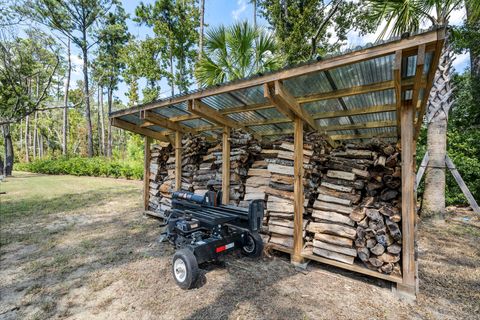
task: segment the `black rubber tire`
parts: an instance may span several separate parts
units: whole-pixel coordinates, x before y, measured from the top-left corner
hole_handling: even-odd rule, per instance
[[[174,255],[172,262],[172,274],[174,279],[178,286],[184,290],[191,289],[195,283],[198,277],[199,271],[197,260],[195,256],[191,250],[184,248],[186,249],[181,249],[177,251]],[[177,279],[175,272],[175,261],[178,259],[182,260],[185,266],[186,272],[185,279],[181,280],[182,279]]]
[[[248,233],[246,241],[249,241],[249,246],[248,244],[243,247],[242,248],[242,253],[247,256],[255,258],[259,257],[262,255],[264,244],[263,245],[263,240],[260,235],[259,233],[255,232],[253,233]],[[251,246],[253,243],[253,249]]]

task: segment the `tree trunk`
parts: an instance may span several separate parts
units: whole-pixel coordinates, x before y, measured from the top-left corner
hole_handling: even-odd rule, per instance
[[[198,59],[199,61],[202,57],[203,51],[203,46],[204,26],[204,14],[205,0],[200,0],[200,18],[199,37],[199,46]]]
[[[103,100],[103,87],[100,87],[100,97],[99,110],[101,118],[100,122],[101,132],[101,147],[103,155],[107,154],[106,153],[105,138],[105,126],[104,121],[105,121],[104,117]]]
[[[22,127],[23,123],[23,119],[20,119],[19,130],[20,131],[19,138],[20,144],[19,142],[20,149],[19,147],[20,153],[21,155],[23,152],[23,129]],[[2,167],[3,169],[3,166]]]
[[[34,121],[33,140],[33,155],[34,161],[37,157],[38,139],[37,123],[38,119],[38,115],[37,111],[35,111],[34,116]]]
[[[256,28],[257,24],[256,18],[257,12],[257,4],[256,0],[253,0],[253,27]]]
[[[68,64],[67,73],[67,77],[65,85],[64,99],[63,118],[63,128],[62,132],[63,136],[62,147],[62,152],[63,156],[67,156],[68,152],[67,142],[68,130],[68,98],[70,82],[71,72],[72,65],[71,67],[70,48],[70,39],[68,38],[67,48]]]
[[[173,46],[172,42],[174,41],[170,41],[169,57],[170,63],[170,67],[171,79],[170,83],[171,87],[171,96],[173,97],[175,93],[174,88],[174,74],[173,57]]]
[[[108,124],[108,130],[107,137],[108,135],[107,150],[107,155],[108,157],[112,157],[112,128],[111,121],[109,121]],[[108,110],[109,116],[112,111],[112,106],[113,102],[112,99],[113,90],[110,88],[108,88],[107,91],[107,96]]]
[[[100,112],[100,86],[97,86],[97,127],[98,145],[98,155],[102,155],[103,153],[103,151],[101,141],[101,126],[100,122],[101,117]]]
[[[89,87],[88,64],[88,54],[87,50],[86,45],[82,48],[83,58],[83,65],[84,85],[85,106],[86,106],[85,112],[85,116],[87,124],[87,145],[88,157],[93,157],[93,134],[91,118],[90,104]],[[86,43],[86,32],[84,32],[84,43]]]
[[[2,158],[0,156],[0,176],[3,176],[4,174],[4,163]]]
[[[11,136],[10,129],[10,124],[4,124],[3,127],[4,144],[5,156],[5,168],[4,172],[5,176],[10,176],[12,175],[13,167],[14,153]]]
[[[430,159],[426,170],[425,187],[422,206],[422,217],[441,219],[445,211],[445,189],[446,185],[445,170],[445,161],[447,146],[446,138],[448,114],[452,101],[451,71],[452,51],[450,46],[446,38],[446,44],[442,51],[439,63],[439,67],[436,73],[434,83],[430,95],[428,103],[427,120],[428,126],[427,149]]]
[[[27,163],[30,162],[29,147],[30,142],[29,131],[29,115],[27,115],[25,121],[26,121],[25,130],[25,160]]]

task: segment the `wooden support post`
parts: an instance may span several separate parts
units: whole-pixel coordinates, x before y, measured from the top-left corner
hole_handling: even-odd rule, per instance
[[[400,111],[401,131],[401,149],[402,171],[402,230],[403,234],[402,243],[402,269],[403,279],[402,283],[397,285],[398,292],[402,295],[411,299],[415,299],[417,290],[416,285],[415,237],[415,203],[414,194],[415,172],[415,165],[414,156],[415,152],[414,145],[414,119],[415,107],[410,103],[404,103]]]
[[[177,131],[175,135],[175,190],[179,191],[180,189],[181,191],[182,177],[182,135],[181,133]]]
[[[153,140],[149,137],[145,136],[144,139],[144,172],[143,177],[144,187],[143,191],[144,209],[148,211],[149,197],[149,185],[150,167],[151,149],[150,151],[151,145],[151,140]]]
[[[294,196],[294,238],[293,253],[291,257],[292,263],[297,264],[302,264],[303,260],[301,253],[303,245],[303,218],[304,204],[303,175],[303,122],[301,118],[297,117],[294,122]]]
[[[222,202],[225,206],[229,204],[230,196],[230,140],[230,135],[231,129],[228,127],[223,127],[222,148]]]

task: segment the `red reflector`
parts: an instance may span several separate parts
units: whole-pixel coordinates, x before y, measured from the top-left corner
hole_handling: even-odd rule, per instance
[[[224,245],[219,247],[218,246],[215,250],[217,254],[218,253],[226,250],[226,246]]]

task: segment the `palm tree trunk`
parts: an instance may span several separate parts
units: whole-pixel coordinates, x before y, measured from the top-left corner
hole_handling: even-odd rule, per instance
[[[445,212],[445,189],[446,185],[445,168],[445,160],[447,148],[447,126],[448,114],[451,104],[452,106],[451,63],[452,50],[446,38],[446,43],[442,51],[437,72],[436,71],[435,80],[430,95],[428,103],[427,120],[428,126],[427,149],[429,156],[429,163],[426,170],[425,185],[422,207],[422,216],[429,218],[442,218]]]
[[[68,64],[67,73],[67,77],[65,85],[64,99],[63,118],[63,128],[62,133],[63,137],[62,146],[62,152],[63,156],[67,156],[68,150],[67,146],[68,126],[68,98],[70,82],[71,72],[72,64],[71,66],[70,49],[70,40],[68,37],[67,50]]]

